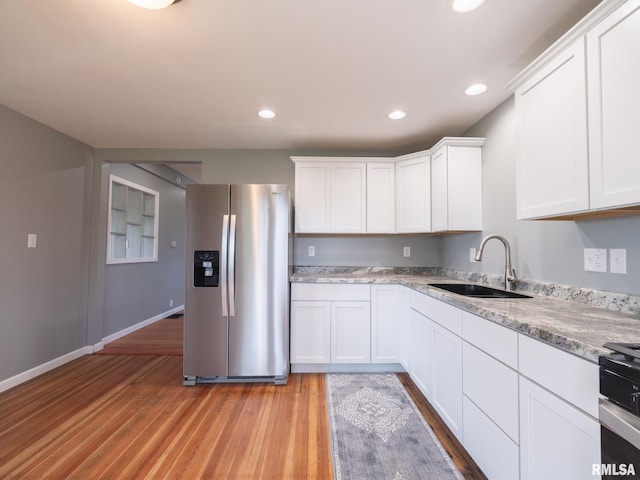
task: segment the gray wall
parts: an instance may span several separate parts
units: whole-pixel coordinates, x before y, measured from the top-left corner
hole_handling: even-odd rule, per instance
[[[103,337],[111,335],[138,323],[169,311],[170,309],[184,304],[184,260],[185,238],[185,190],[144,170],[133,165],[123,164],[110,164],[108,168],[110,173],[159,192],[159,229],[158,262],[153,262],[106,265],[104,283],[104,302]],[[176,241],[177,247],[171,247],[171,241]],[[173,298],[173,307],[169,305]]]
[[[484,229],[483,233],[443,237],[441,247],[441,266],[461,270],[500,274],[504,271],[504,250],[498,241],[490,241],[481,263],[469,263],[469,248],[478,246],[483,235],[497,233],[507,237],[512,247],[512,258],[517,274],[523,278],[624,293],[640,294],[640,216],[602,220],[564,221],[516,220],[515,158],[516,154],[516,142],[514,101],[511,97],[466,132],[464,136],[483,136],[487,138],[483,153],[483,219]],[[584,272],[583,248],[627,248],[627,275],[604,273]]]
[[[85,346],[86,342],[87,291],[89,258],[91,178],[94,150],[88,146],[0,105],[0,379],[5,379]],[[31,233],[37,234],[37,249],[27,249],[27,236]]]

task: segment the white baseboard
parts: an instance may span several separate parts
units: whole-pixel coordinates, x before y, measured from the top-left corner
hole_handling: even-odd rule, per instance
[[[103,338],[102,341],[97,344],[98,350],[102,349],[105,345],[116,340],[145,327],[174,314],[184,310],[184,305],[181,305],[165,312],[131,326],[108,336]]]
[[[398,362],[393,364],[291,364],[291,373],[383,373],[392,372],[397,373],[406,371]]]
[[[20,384],[28,381],[38,376],[83,356],[92,353],[93,351],[92,347],[87,346],[76,350],[16,375],[0,382],[0,392],[3,392]]]
[[[104,338],[102,341],[92,346],[86,346],[52,360],[9,378],[4,380],[0,381],[0,393],[32,379],[51,370],[83,356],[92,354],[104,348],[104,345],[126,335],[183,310],[184,305],[173,308],[168,311]]]

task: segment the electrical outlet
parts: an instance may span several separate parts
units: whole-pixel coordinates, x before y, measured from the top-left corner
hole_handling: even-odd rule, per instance
[[[477,252],[475,247],[471,247],[469,253],[469,261],[473,263],[474,262],[476,262],[475,257]]]
[[[403,256],[406,257],[410,257],[411,255],[411,248],[409,246],[405,246],[404,248],[403,246]]]
[[[310,257],[314,257],[315,255],[315,246],[308,246],[308,256]]]
[[[626,249],[610,249],[610,272],[620,274],[626,274]]]
[[[606,249],[584,248],[584,270],[594,272],[607,272],[607,253]]]
[[[169,307],[173,307],[174,301],[173,299],[170,299],[169,303]]]

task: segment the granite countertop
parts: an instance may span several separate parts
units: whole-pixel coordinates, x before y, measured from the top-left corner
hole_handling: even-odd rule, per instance
[[[291,282],[317,283],[374,284],[396,284],[403,285],[469,312],[545,342],[593,362],[597,363],[599,355],[611,352],[601,346],[608,342],[640,343],[640,316],[636,313],[625,313],[572,300],[561,299],[550,296],[534,294],[530,291],[520,291],[533,297],[526,299],[494,299],[467,297],[429,286],[433,283],[466,283],[458,279],[436,274],[427,270],[418,274],[411,272],[391,272],[387,270],[365,269],[342,270],[329,268],[323,269],[313,268],[308,271],[302,270],[294,273],[291,277]]]

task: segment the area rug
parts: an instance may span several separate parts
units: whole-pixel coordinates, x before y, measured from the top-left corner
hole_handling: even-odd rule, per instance
[[[369,374],[358,373],[354,374],[327,374],[327,395],[329,408],[331,443],[334,466],[335,480],[446,480],[450,479],[463,480],[462,476],[441,445],[395,374]]]

